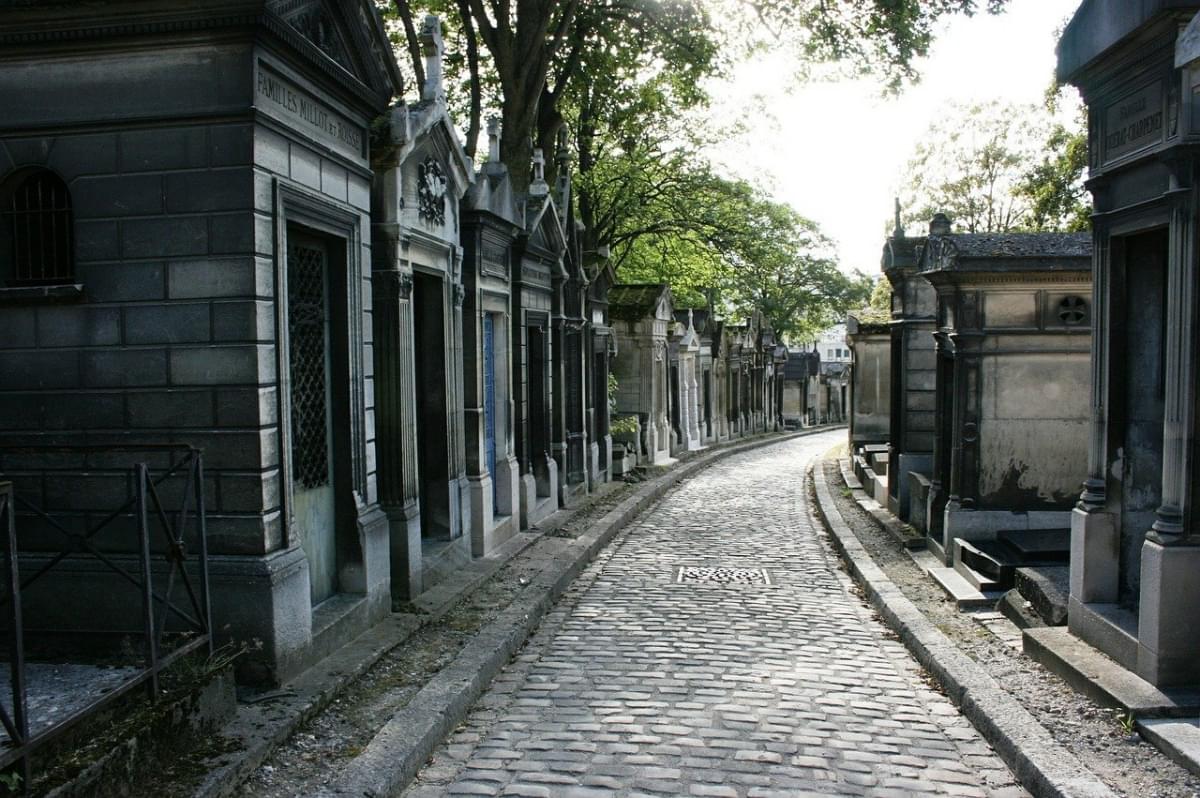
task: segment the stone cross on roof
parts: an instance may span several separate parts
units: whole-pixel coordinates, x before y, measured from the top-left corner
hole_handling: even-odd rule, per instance
[[[425,81],[422,88],[422,101],[445,101],[442,64],[443,66],[444,43],[442,37],[440,19],[434,15],[426,15],[419,36],[425,64]]]
[[[545,180],[545,158],[542,148],[534,148],[532,158],[533,170],[532,179],[529,189],[529,194],[536,196],[546,196],[549,192],[549,187]]]
[[[901,206],[899,198],[897,196],[894,200],[894,225],[893,238],[903,238],[905,233],[901,219]]]
[[[487,122],[487,132],[489,145],[488,152],[488,163],[498,163],[500,160],[500,151],[501,117],[493,115],[488,117]]]

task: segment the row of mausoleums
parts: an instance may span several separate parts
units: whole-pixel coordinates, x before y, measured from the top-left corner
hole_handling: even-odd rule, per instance
[[[1070,633],[1156,686],[1200,684],[1200,535],[1200,452],[1198,442],[1200,355],[1197,169],[1200,159],[1200,2],[1087,0],[1065,30],[1059,48],[1059,78],[1079,87],[1089,108],[1089,182],[1095,208],[1091,236],[975,236],[954,234],[941,218],[921,237],[896,233],[885,246],[884,271],[894,290],[891,319],[850,321],[854,353],[852,433],[860,468],[876,498],[926,533],[929,547],[951,563],[1066,559],[1069,553],[1067,623]],[[1067,647],[1049,656],[1070,658]]]
[[[109,565],[136,570],[137,543],[117,532],[85,541],[82,530],[130,494],[130,465],[147,454],[119,449],[182,443],[203,449],[211,596],[216,628],[237,639],[262,641],[253,678],[285,679],[466,563],[484,555],[624,469],[748,433],[778,428],[783,350],[759,316],[736,328],[701,312],[675,311],[664,287],[612,287],[612,268],[599,253],[582,252],[565,150],[558,152],[556,185],[547,185],[539,151],[528,191],[516,194],[498,154],[499,130],[491,127],[489,159],[477,172],[446,113],[439,22],[429,17],[422,31],[426,78],[421,98],[407,104],[388,38],[372,2],[160,2],[106,4],[101,14],[82,15],[70,4],[32,4],[7,12],[0,46],[0,435],[0,473],[26,502],[65,524],[66,535],[25,511],[17,519],[24,570],[69,552],[26,598],[27,626],[121,630],[137,617],[141,597]],[[637,421],[614,455],[610,429],[610,374],[617,374],[616,409]],[[86,549],[106,557],[104,567],[73,556]]]

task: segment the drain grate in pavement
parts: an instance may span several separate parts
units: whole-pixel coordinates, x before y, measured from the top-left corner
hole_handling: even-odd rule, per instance
[[[677,570],[675,582],[680,584],[707,583],[735,585],[771,585],[771,580],[767,570],[760,568],[741,568],[721,566],[680,566]]]

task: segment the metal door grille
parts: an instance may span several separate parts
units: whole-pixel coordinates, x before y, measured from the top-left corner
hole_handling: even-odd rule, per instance
[[[327,428],[327,293],[325,253],[322,248],[293,244],[289,249],[288,274],[288,310],[290,389],[292,434],[291,446],[294,480],[307,489],[329,484]]]
[[[11,245],[12,268],[11,281],[15,284],[35,285],[69,282],[73,276],[71,203],[67,186],[54,174],[45,170],[38,170],[21,178],[15,187],[8,196],[0,210]]]

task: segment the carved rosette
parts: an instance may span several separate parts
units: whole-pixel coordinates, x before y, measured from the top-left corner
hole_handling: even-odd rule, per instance
[[[445,223],[445,210],[448,185],[444,170],[436,159],[430,157],[418,166],[418,213],[421,219],[432,224],[440,225]]]

